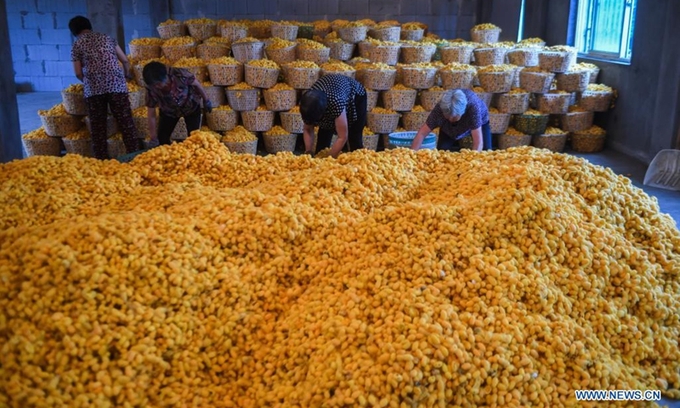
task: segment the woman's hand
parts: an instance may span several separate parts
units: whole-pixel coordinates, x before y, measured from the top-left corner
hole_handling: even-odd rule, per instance
[[[204,105],[204,109],[206,113],[211,113],[213,108],[211,101],[209,99],[205,99],[203,105]]]
[[[331,146],[330,155],[335,158],[339,156],[348,140],[348,123],[346,110],[342,110],[344,111],[335,119],[335,125],[337,137],[335,144]]]
[[[426,135],[428,135],[431,131],[431,129],[426,125],[428,124],[423,124],[418,131],[412,142],[411,147],[411,149],[415,150],[419,150]]]
[[[314,135],[315,131],[314,130],[314,126],[304,124],[303,131],[303,138],[305,147],[305,151],[311,153],[309,154],[313,154]]]
[[[478,151],[482,151],[483,147],[483,139],[482,134],[481,127],[477,127],[479,128],[474,129],[471,131],[471,135],[473,140],[473,145],[472,150]]]

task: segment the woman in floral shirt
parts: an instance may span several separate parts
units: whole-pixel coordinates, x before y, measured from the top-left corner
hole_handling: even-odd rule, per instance
[[[437,150],[455,150],[459,145],[458,141],[469,134],[473,141],[472,151],[491,150],[491,135],[488,110],[484,102],[470,89],[447,90],[438,104],[431,112],[426,121],[418,131],[412,143],[411,147],[416,150],[420,148],[424,139],[433,129],[440,128]]]
[[[192,73],[185,69],[169,67],[159,62],[154,61],[145,65],[143,69],[143,76],[147,89],[147,107],[149,130],[152,140],[157,140],[161,144],[170,144],[170,137],[179,119],[183,117],[189,134],[194,130],[199,129],[201,124],[201,100],[206,111],[211,112],[212,106],[204,89]],[[157,124],[156,115],[156,106],[160,112],[160,117]]]
[[[72,34],[77,38],[72,48],[71,54],[76,77],[84,83],[84,90],[90,123],[91,136],[95,157],[99,159],[108,159],[107,142],[107,119],[109,108],[117,121],[122,134],[127,153],[131,153],[138,150],[139,143],[132,115],[127,86],[126,78],[131,78],[129,62],[124,53],[113,38],[101,33],[93,32],[91,22],[83,16],[76,16],[69,21],[69,28]]]

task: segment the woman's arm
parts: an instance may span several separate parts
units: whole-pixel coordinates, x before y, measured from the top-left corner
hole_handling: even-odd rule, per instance
[[[156,108],[147,107],[147,119],[150,137],[151,140],[157,140],[158,135],[157,134],[157,127]]]
[[[124,74],[127,79],[131,79],[133,78],[132,74],[130,70],[130,65],[129,61],[127,57],[120,47],[120,46],[116,45],[116,55],[119,61],[123,64]]]
[[[478,151],[482,151],[483,147],[483,140],[481,127],[477,127],[479,128],[474,129],[471,131],[471,135],[473,140],[473,145],[472,149]]]
[[[83,74],[82,65],[80,61],[78,60],[74,61],[73,62],[74,72],[76,77],[82,82],[84,77]]]
[[[303,138],[305,146],[305,153],[313,154],[314,153],[313,149],[314,139],[314,126],[309,125],[305,124],[303,128]]]
[[[194,79],[194,80],[191,84],[198,92],[201,96],[203,100],[204,107],[209,113],[212,109],[212,105],[205,91],[200,82],[196,79]]]
[[[347,141],[348,137],[348,125],[346,109],[344,109],[340,115],[335,119],[335,125],[337,137],[337,141],[331,148],[330,155],[335,158],[337,158],[345,145]]]
[[[417,133],[412,143],[411,148],[411,149],[415,150],[419,150],[426,135],[427,135],[432,131],[427,124],[428,123],[424,123],[420,128]]]

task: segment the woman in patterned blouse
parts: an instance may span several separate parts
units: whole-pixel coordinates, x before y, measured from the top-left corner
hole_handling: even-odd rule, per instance
[[[69,21],[69,28],[72,34],[77,38],[72,48],[71,54],[76,77],[84,83],[84,93],[90,121],[90,131],[95,157],[99,159],[108,159],[107,142],[107,118],[109,109],[115,118],[122,134],[127,153],[131,153],[138,150],[139,144],[137,137],[137,131],[133,121],[126,80],[131,77],[129,61],[122,50],[110,36],[92,31],[92,26],[89,20],[82,16],[76,16]]]
[[[439,138],[437,148],[441,150],[453,150],[458,145],[457,141],[468,135],[472,135],[473,143],[473,150],[491,150],[491,135],[488,110],[485,104],[471,89],[459,89],[451,90],[444,94],[440,102],[431,112],[426,121],[418,131],[411,145],[412,149],[419,149],[424,139],[433,129],[440,128]]]
[[[318,138],[316,152],[329,147],[334,130],[338,137],[336,143],[331,147],[330,154],[333,158],[338,156],[348,140],[351,151],[363,148],[363,130],[366,123],[367,107],[367,96],[365,88],[358,82],[352,78],[338,74],[327,74],[322,77],[307,91],[302,96],[300,102],[300,111],[304,123],[303,134],[306,152],[311,154],[314,137],[314,126],[319,126]]]
[[[199,129],[201,125],[201,100],[207,113],[212,110],[212,106],[204,89],[192,73],[185,69],[169,67],[159,62],[154,61],[145,65],[143,69],[143,76],[147,91],[147,114],[151,138],[163,145],[170,144],[170,138],[173,131],[180,118],[184,118],[188,134]],[[160,117],[157,124],[156,115],[156,106],[160,112]]]

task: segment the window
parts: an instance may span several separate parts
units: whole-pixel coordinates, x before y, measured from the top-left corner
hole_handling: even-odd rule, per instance
[[[575,44],[582,56],[606,59],[623,62],[630,62],[632,51],[633,33],[637,0],[579,0]]]

